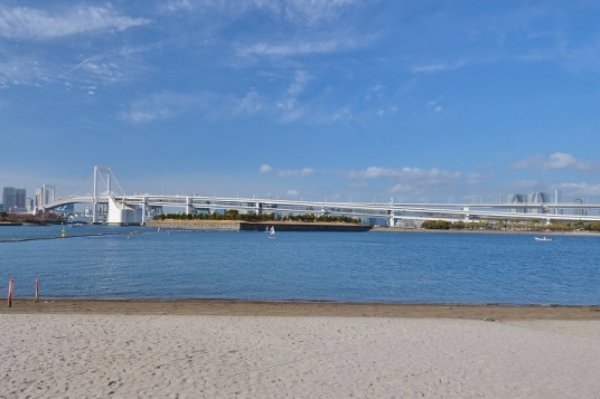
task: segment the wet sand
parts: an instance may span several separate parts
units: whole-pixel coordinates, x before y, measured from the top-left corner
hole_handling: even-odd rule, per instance
[[[16,299],[12,308],[0,307],[0,313],[19,313],[32,314],[36,313],[97,314],[179,315],[268,316],[319,316],[342,317],[391,317],[414,318],[443,318],[489,320],[600,320],[600,306],[519,306],[503,305],[405,304],[306,302],[269,302],[245,301],[188,300],[83,300],[61,299],[43,299],[36,303],[32,300]]]

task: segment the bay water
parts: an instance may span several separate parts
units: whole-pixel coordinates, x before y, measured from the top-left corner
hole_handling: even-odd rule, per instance
[[[21,227],[0,227],[0,285],[0,293],[5,297],[9,276],[16,278],[15,297],[32,297],[35,277],[39,277],[42,298],[145,298],[168,299],[196,298],[279,301],[283,300],[406,303],[469,303],[600,305],[600,236],[557,236],[553,241],[537,242],[532,234],[406,233],[369,232],[365,233],[335,232],[278,232],[273,239],[263,232],[235,232],[160,230],[155,228],[91,226],[77,228],[65,227],[68,238],[8,241],[15,238],[46,238],[60,236],[61,226],[25,226]]]

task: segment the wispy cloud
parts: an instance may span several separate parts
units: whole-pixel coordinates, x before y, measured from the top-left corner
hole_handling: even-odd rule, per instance
[[[571,195],[585,197],[593,197],[600,196],[600,184],[590,184],[586,182],[569,182],[565,183],[561,183],[558,187],[563,193],[567,193]]]
[[[435,112],[438,113],[443,111],[443,107],[437,102],[432,100],[427,103],[427,106]]]
[[[205,120],[214,122],[223,118],[242,118],[251,116],[262,111],[264,107],[261,96],[253,89],[240,98],[232,95],[205,91],[192,93],[164,92],[155,93],[133,102],[124,110],[120,114],[121,119],[138,124],[148,123],[193,114]]]
[[[236,116],[248,116],[260,113],[264,111],[266,107],[265,101],[263,97],[257,90],[253,88],[242,97],[243,98],[233,100],[234,105],[233,108],[233,114]]]
[[[460,179],[463,175],[461,172],[455,171],[448,171],[435,168],[429,169],[424,169],[416,167],[405,167],[397,169],[371,166],[363,170],[349,172],[348,177],[355,179],[366,179],[387,178],[402,181],[412,181],[417,180],[433,182],[441,181],[454,180]]]
[[[211,10],[231,14],[242,14],[248,12],[264,12],[279,20],[283,19],[297,25],[313,26],[331,21],[340,18],[350,8],[364,2],[360,0],[275,0],[271,1],[259,0],[240,0],[236,1],[214,0],[169,0],[160,7],[161,11],[174,12],[190,12]]]
[[[560,152],[556,152],[545,157],[537,155],[515,162],[512,166],[513,169],[536,169],[548,171],[557,170],[569,170],[590,171],[596,169],[596,165],[590,161],[579,160],[574,156],[572,154]]]
[[[268,164],[261,164],[259,168],[259,172],[264,174],[272,172],[273,168]]]
[[[362,170],[352,171],[347,174],[349,178],[361,181],[381,179],[388,180],[391,184],[387,192],[394,194],[409,194],[413,197],[417,195],[425,195],[430,192],[440,191],[438,189],[456,189],[456,185],[464,182],[465,178],[462,172],[454,171],[449,171],[436,168],[426,169],[415,167],[405,167],[396,169],[392,168],[377,167],[373,166]]]
[[[37,60],[27,57],[12,57],[4,62],[0,62],[0,89],[11,86],[28,85],[36,85],[51,80],[51,76],[42,68]]]
[[[339,18],[346,9],[361,2],[357,0],[331,0],[327,1],[317,0],[291,0],[281,3],[281,11],[291,20],[297,23],[305,23],[309,25],[314,25],[318,23],[330,21]]]
[[[408,69],[413,73],[421,73],[430,74],[449,71],[458,69],[468,64],[466,61],[461,61],[456,63],[439,63],[435,64],[415,65]]]
[[[313,168],[307,167],[304,168],[296,170],[282,170],[278,172],[278,176],[283,178],[296,177],[308,177],[314,175],[316,172]]]
[[[311,79],[310,75],[303,71],[295,71],[293,80],[285,92],[283,97],[277,104],[277,108],[281,115],[281,121],[286,122],[291,122],[303,116],[304,112],[301,106],[299,106],[298,101],[299,96],[303,93],[308,83]]]
[[[330,40],[308,41],[296,41],[280,43],[274,43],[262,42],[250,44],[238,44],[236,47],[236,52],[238,56],[247,57],[261,56],[270,57],[279,57],[302,56],[331,53],[355,49],[362,46],[363,42],[351,39],[328,39]]]
[[[142,18],[134,18],[121,15],[109,6],[105,7],[80,6],[53,13],[33,8],[0,6],[0,36],[12,39],[44,40],[85,33],[103,31],[122,31],[132,27],[148,24],[149,20]]]
[[[195,106],[201,107],[209,102],[207,97],[211,96],[205,93],[193,95],[169,92],[152,94],[141,100],[131,103],[128,110],[121,112],[121,118],[133,123],[140,124],[153,122],[171,118],[188,111]]]

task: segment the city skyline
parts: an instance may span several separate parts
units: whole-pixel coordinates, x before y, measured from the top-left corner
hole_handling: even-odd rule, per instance
[[[255,1],[180,0],[174,1],[96,3],[86,2],[4,2],[0,9],[0,128],[4,151],[0,161],[0,187],[26,187],[29,194],[42,184],[53,184],[63,196],[89,189],[94,164],[112,168],[126,193],[143,192],[267,197],[367,201],[475,201],[480,198],[505,199],[512,193],[551,192],[559,188],[565,201],[581,198],[588,202],[600,202],[599,162],[595,149],[600,147],[597,117],[600,33],[594,22],[600,14],[600,6],[585,2],[511,2],[461,3],[437,1],[409,2],[343,0],[329,1]]]

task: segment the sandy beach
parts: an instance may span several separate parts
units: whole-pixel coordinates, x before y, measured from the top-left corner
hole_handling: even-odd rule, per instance
[[[433,305],[384,305],[220,302],[200,301],[49,301],[36,304],[18,299],[13,308],[0,308],[2,335],[0,349],[0,398],[96,397],[135,398],[169,398],[295,397],[302,398],[391,397],[580,398],[598,398],[600,390],[600,313],[597,307],[524,307]]]

